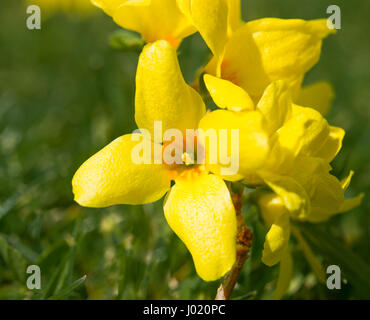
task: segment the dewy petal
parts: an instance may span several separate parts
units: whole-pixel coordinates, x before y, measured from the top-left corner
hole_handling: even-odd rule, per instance
[[[302,88],[300,92],[297,100],[297,104],[307,107],[310,107],[315,109],[325,116],[328,112],[330,108],[332,102],[334,98],[334,90],[330,83],[324,81],[318,82]]]
[[[207,281],[217,280],[230,270],[235,261],[236,251],[236,216],[234,207],[228,190],[223,180],[215,175],[204,173],[194,179],[178,179],[167,196],[164,206],[165,216],[169,224],[172,229],[186,245],[192,255],[197,272],[201,278]]]
[[[244,176],[254,172],[263,166],[268,156],[269,148],[268,136],[265,129],[265,125],[263,117],[261,113],[256,111],[251,111],[235,112],[227,110],[216,110],[205,115],[199,123],[200,133],[200,141],[205,144],[206,166],[209,164],[218,164],[218,169],[215,173],[220,174],[221,167],[225,170],[229,165],[221,164],[220,152],[221,148],[227,151],[227,156],[232,156],[233,150],[238,154],[239,166],[238,174]],[[217,136],[217,148],[211,148],[216,145],[211,138],[210,142],[205,138],[209,129],[216,132]],[[237,132],[239,143],[238,145],[232,138],[233,129],[240,130]],[[215,163],[206,157],[213,154],[213,152],[217,152]],[[220,139],[222,130],[226,133],[227,139]],[[235,169],[232,162],[231,164],[231,170]],[[214,172],[214,166],[208,167]]]
[[[291,94],[288,85],[283,81],[275,81],[268,86],[264,92],[260,100],[257,105],[257,109],[262,113],[267,121],[270,135],[271,134],[278,130],[285,122],[291,115],[292,111],[292,103]]]
[[[226,108],[233,111],[254,110],[254,104],[252,100],[248,94],[245,90],[229,81],[212,76],[208,74],[204,74],[204,80],[205,84],[210,94],[217,106],[224,109]]]
[[[327,28],[326,19],[307,21],[295,19],[288,20],[272,18],[267,18],[249,22],[237,30],[230,39],[226,46],[224,58],[222,65],[222,78],[230,80],[244,88],[253,98],[258,100],[269,83],[276,80],[286,80],[294,84],[319,60],[321,49],[322,40],[330,33],[334,31]]]
[[[78,169],[73,178],[72,184],[76,202],[83,206],[92,207],[104,207],[119,204],[141,204],[153,202],[161,198],[170,188],[170,179],[168,170],[163,165],[147,164],[135,164],[132,158],[132,150],[144,137],[140,134],[130,134],[118,138],[90,158]],[[149,140],[149,146],[154,147]]]
[[[108,1],[110,0],[94,0],[93,3],[104,10],[107,14],[111,15],[116,23],[124,28],[135,31],[140,33],[147,42],[153,42],[157,40],[168,40],[174,47],[178,46],[182,39],[197,31],[177,7],[176,0],[130,0],[126,1],[122,0]]]
[[[266,235],[263,252],[262,258],[262,262],[268,266],[272,266],[281,261],[282,258],[287,248],[289,242],[290,234],[290,227],[289,214],[283,214],[271,225],[270,229]]]
[[[136,78],[135,117],[138,127],[147,129],[153,134],[154,128],[154,121],[162,121],[163,132],[169,129],[180,129],[184,134],[186,129],[196,129],[199,121],[205,113],[205,106],[202,99],[199,94],[184,81],[179,65],[175,49],[166,41],[162,40],[146,46],[140,56],[138,66]]]

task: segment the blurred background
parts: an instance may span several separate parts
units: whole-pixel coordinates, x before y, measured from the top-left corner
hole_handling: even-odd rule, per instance
[[[134,102],[135,76],[138,54],[116,51],[109,45],[109,36],[119,28],[110,18],[91,6],[75,11],[42,11],[42,30],[26,29],[26,4],[20,0],[0,0],[0,178],[0,299],[212,299],[220,282],[205,283],[196,275],[190,254],[168,226],[163,215],[162,202],[143,206],[119,206],[102,209],[81,208],[72,200],[71,181],[73,174],[85,160],[115,138],[134,130]],[[304,236],[325,267],[332,264],[340,265],[344,282],[341,290],[329,290],[317,281],[298,246],[292,242],[295,267],[293,280],[285,299],[370,299],[370,203],[368,199],[370,188],[370,107],[370,45],[369,41],[370,13],[367,1],[257,0],[243,1],[243,13],[245,20],[269,17],[313,19],[327,17],[326,8],[332,4],[340,5],[342,16],[342,30],[325,40],[321,60],[309,73],[304,81],[308,84],[318,80],[329,80],[335,88],[336,97],[328,118],[331,124],[345,128],[346,132],[343,149],[333,164],[335,175],[342,179],[352,168],[356,172],[347,196],[365,192],[365,198],[361,207],[334,218],[325,224],[300,226]],[[255,207],[245,204],[244,215],[255,236],[252,251],[233,295],[234,299],[267,299],[272,297],[279,269],[266,267],[260,261],[266,229],[261,222]],[[179,58],[186,81],[192,82],[197,70],[206,60],[209,53],[198,34],[182,42]],[[42,290],[29,290],[26,286],[26,267],[32,264],[40,265]]]

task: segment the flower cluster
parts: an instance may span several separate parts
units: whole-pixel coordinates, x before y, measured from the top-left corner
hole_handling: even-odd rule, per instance
[[[218,279],[230,270],[236,260],[236,240],[237,224],[235,210],[226,181],[238,181],[257,190],[256,196],[263,219],[270,228],[266,236],[262,260],[268,267],[281,262],[280,288],[286,288],[292,268],[288,245],[291,229],[290,220],[320,222],[360,204],[362,195],[346,200],[344,193],[350,182],[353,172],[341,181],[331,174],[330,164],[341,148],[344,130],[330,125],[324,118],[333,97],[332,87],[325,81],[302,88],[302,82],[306,72],[319,60],[323,39],[333,32],[325,19],[311,20],[266,18],[245,23],[241,18],[240,0],[91,0],[94,4],[102,9],[122,27],[139,33],[147,43],[140,55],[136,76],[135,119],[140,131],[119,137],[84,163],[73,177],[73,191],[77,202],[82,206],[101,207],[119,204],[143,204],[158,200],[166,194],[163,207],[167,222],[191,252],[197,272],[202,279],[209,281]],[[206,107],[199,93],[184,81],[177,58],[177,49],[182,39],[198,31],[212,52],[212,58],[199,74],[218,109],[207,113]],[[216,150],[224,148],[220,135],[216,137],[216,146],[204,137],[186,135],[188,129],[238,131],[238,148],[238,172],[230,172]],[[205,160],[199,163],[200,154],[191,154],[175,141],[150,139],[142,131],[153,133],[155,121],[161,121],[164,130],[174,128],[180,130],[188,141],[201,140]],[[184,163],[164,164],[153,161],[133,162],[131,154],[141,140],[151,150],[180,151]],[[149,157],[151,161],[155,152],[148,152]],[[211,163],[209,157],[218,159]]]

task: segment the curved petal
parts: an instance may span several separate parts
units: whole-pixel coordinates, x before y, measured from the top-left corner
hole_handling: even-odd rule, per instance
[[[326,141],[322,144],[321,148],[318,149],[316,153],[314,153],[315,156],[326,160],[330,163],[335,157],[338,154],[342,147],[342,142],[345,135],[345,131],[342,128],[331,126],[329,128],[329,134],[327,137]]]
[[[318,158],[302,157],[297,159],[294,167],[291,173],[294,177],[303,187],[310,196],[311,209],[305,219],[311,222],[322,222],[334,215],[351,209],[355,206],[359,205],[361,201],[361,194],[357,197],[349,199],[345,199],[344,193],[346,185],[348,185],[349,181],[347,177],[344,183],[340,181],[330,173],[331,167],[326,161]]]
[[[235,32],[242,25],[241,4],[241,0],[228,0],[228,35],[231,36],[233,32]]]
[[[328,112],[335,95],[334,94],[334,90],[331,84],[327,82],[323,81],[322,82],[318,82],[302,88],[300,92],[297,100],[297,104],[307,107],[313,108],[320,112],[322,115],[326,115]]]
[[[92,4],[103,10],[103,11],[109,15],[112,15],[115,10],[121,5],[128,1],[129,0],[91,0]],[[149,4],[151,0],[137,0],[137,5],[149,5]]]
[[[205,147],[206,166],[211,164],[217,166],[209,166],[209,169],[224,176],[228,175],[237,174],[244,176],[254,172],[263,166],[268,156],[269,150],[269,146],[268,137],[265,130],[263,117],[260,112],[254,111],[235,112],[226,110],[216,110],[205,115],[199,123],[199,133],[200,141]],[[230,158],[231,163],[226,163],[222,156]]]
[[[288,211],[283,202],[280,196],[272,192],[264,192],[258,196],[257,200],[259,208],[264,221],[269,227],[282,215],[288,212]]]
[[[286,80],[290,82],[292,87],[319,59],[321,49],[322,39],[334,30],[327,29],[326,19],[307,21],[295,19],[287,19],[267,18],[249,22],[237,30],[230,39],[226,46],[224,58],[222,65],[222,78],[230,80],[244,88],[253,98],[258,100],[269,83],[276,80]]]
[[[268,266],[272,266],[280,262],[287,248],[289,242],[290,234],[290,223],[288,214],[283,214],[271,225],[270,229],[266,235],[263,252],[262,258],[262,262]]]
[[[270,135],[271,134],[278,130],[285,122],[291,115],[292,111],[292,103],[291,94],[288,86],[285,81],[275,81],[268,86],[264,92],[260,100],[257,105],[257,109],[262,113],[267,121]]]
[[[354,174],[354,171],[352,170],[350,170],[350,174],[349,172],[348,176],[341,180],[341,186],[344,191],[348,189],[349,186],[351,181]]]
[[[303,186],[293,178],[288,176],[281,176],[274,174],[266,172],[261,172],[260,175],[264,180],[267,185],[279,196],[290,213],[294,217],[301,219],[305,219],[310,211],[310,201],[309,196]]]
[[[168,170],[162,165],[156,165],[144,158],[144,161],[149,163],[138,163],[133,157],[134,155],[133,150],[144,137],[139,134],[130,134],[118,138],[90,158],[78,169],[73,178],[72,184],[76,202],[83,206],[92,207],[104,207],[119,204],[141,204],[153,202],[161,198],[170,189],[170,179]],[[149,140],[147,147],[154,148]],[[152,158],[153,152],[150,153],[149,158]]]
[[[322,148],[328,140],[330,136],[330,129],[327,122],[320,113],[313,109],[293,105],[293,113],[289,120],[279,129],[278,136],[278,143],[280,147],[290,153],[293,157],[297,157],[298,155],[311,156],[319,156]],[[324,156],[326,151],[323,151]]]
[[[140,33],[146,42],[153,42],[157,40],[168,40],[174,47],[178,46],[182,39],[196,31],[189,21],[182,13],[176,5],[176,0],[93,0],[93,3],[104,10],[107,14],[111,15],[116,23],[124,28],[135,31]]]
[[[201,35],[215,56],[221,56],[224,50],[227,39],[228,21],[228,0],[177,0],[178,5],[185,15],[187,15]]]
[[[204,173],[193,179],[178,179],[166,198],[164,206],[165,216],[169,224],[172,229],[186,245],[192,255],[197,272],[201,278],[207,281],[212,281],[221,277],[230,270],[235,261],[236,251],[236,216],[234,207],[231,200],[230,194],[223,180],[216,176]]]
[[[345,212],[350,210],[360,205],[364,196],[364,194],[359,194],[359,195],[352,198],[346,199],[342,202],[339,209],[339,213]],[[343,190],[344,191],[348,190],[349,185],[354,174],[354,171],[351,170],[347,177],[343,179],[340,183]]]
[[[175,49],[166,41],[162,40],[146,46],[140,56],[138,66],[136,78],[135,116],[136,122],[139,128],[143,128],[148,130],[153,134],[155,121],[162,121],[162,127],[163,131],[170,129],[180,129],[184,134],[186,129],[196,129],[201,118],[205,112],[205,106],[202,99],[199,94],[184,81],[179,65]]]
[[[347,199],[346,199],[341,203],[338,214],[339,213],[343,213],[353,209],[356,207],[360,206],[365,195],[362,193],[357,196]]]
[[[250,110],[254,110],[254,104],[248,93],[238,86],[229,81],[225,80],[212,76],[208,74],[204,74],[204,81],[207,88],[216,105],[221,108],[226,109],[224,108],[234,111]]]

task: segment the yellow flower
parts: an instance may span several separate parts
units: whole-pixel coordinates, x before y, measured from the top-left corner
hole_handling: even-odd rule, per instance
[[[80,13],[89,13],[95,11],[94,7],[89,0],[27,0],[28,5],[34,4],[39,6],[42,11],[48,13],[53,13],[57,11],[73,12]]]
[[[287,20],[272,18],[266,18],[246,23],[232,35],[225,46],[221,61],[218,65],[218,69],[214,70],[213,74],[240,86],[250,94],[254,101],[258,101],[266,87],[272,82],[278,80],[286,80],[292,88],[299,88],[305,73],[319,60],[321,49],[322,39],[332,32],[326,25],[326,19],[307,21],[295,19]]]
[[[220,106],[229,110],[220,110],[206,115],[200,122],[200,127],[228,128],[228,118],[235,118],[242,119],[243,113],[247,110],[256,110],[263,114],[265,122],[265,129],[269,136],[271,149],[267,161],[252,174],[248,174],[248,170],[241,170],[239,175],[223,178],[231,180],[242,180],[248,185],[267,185],[275,192],[276,196],[268,198],[268,205],[272,210],[263,210],[264,218],[271,227],[271,231],[267,234],[263,260],[267,265],[272,265],[278,262],[285,256],[287,260],[286,251],[290,233],[289,222],[290,217],[301,221],[320,222],[328,219],[335,214],[347,211],[361,203],[362,195],[349,199],[345,199],[344,193],[350,182],[353,172],[342,182],[330,174],[331,168],[329,164],[341,149],[344,130],[337,127],[330,126],[320,113],[312,108],[299,106],[292,103],[291,90],[285,81],[277,81],[272,83],[267,87],[256,107],[251,98],[242,88],[224,80],[205,74],[205,82],[214,101]],[[240,148],[240,161],[248,161],[248,152]],[[218,173],[223,165],[219,164],[216,168],[208,166],[209,170]],[[285,266],[290,269],[288,261]]]
[[[196,32],[195,28],[191,24],[178,8],[175,0],[91,0],[93,4],[100,8],[113,18],[116,23],[122,27],[140,33],[145,41],[149,42],[153,42],[157,40],[166,40],[176,47],[179,45],[182,39]]]
[[[240,170],[246,184],[253,185],[263,184],[263,176],[266,176],[266,172],[283,175],[291,171],[291,167],[297,157],[304,156],[321,158],[330,163],[341,148],[344,130],[329,125],[320,113],[312,108],[299,106],[292,103],[291,90],[285,81],[275,81],[266,88],[261,98],[256,105],[246,91],[240,87],[228,81],[209,75],[205,75],[204,80],[210,95],[218,106],[227,110],[218,111],[205,116],[200,123],[200,127],[225,128],[225,119],[233,115],[237,118],[247,110],[256,110],[264,115],[264,126],[270,138],[271,151],[265,165],[252,175],[246,170]],[[240,158],[248,156],[240,149]]]
[[[323,113],[328,111],[333,96],[333,90],[329,83],[323,82],[301,89],[301,83],[306,72],[318,62],[321,50],[322,40],[335,30],[327,28],[327,19],[307,21],[296,19],[288,19],[266,18],[243,23],[240,14],[240,0],[177,0],[180,8],[198,30],[213,53],[213,58],[206,68],[205,72],[238,85],[250,95],[254,102],[258,102],[266,87],[272,82],[278,80],[286,80],[294,90],[294,101],[305,106],[314,107]],[[219,87],[226,86],[225,82],[220,82]]]
[[[151,146],[151,150],[158,148],[165,153],[169,144],[164,141],[146,139],[143,129],[155,134],[155,121],[161,121],[163,130],[176,128],[184,132],[188,129],[198,129],[198,123],[205,114],[205,106],[199,94],[185,83],[180,70],[175,49],[166,41],[162,40],[146,46],[139,59],[136,81],[136,110],[135,119],[142,132],[123,136],[115,140],[84,163],[77,171],[72,182],[75,199],[80,205],[92,207],[101,207],[119,204],[142,204],[158,200],[167,193],[164,204],[164,212],[169,225],[185,244],[191,253],[198,275],[206,281],[216,280],[229,271],[235,261],[236,249],[236,223],[235,210],[226,184],[219,176],[209,173],[204,165],[187,163],[181,165],[155,164],[152,151],[146,159],[146,163],[137,164],[133,162],[131,155],[140,140]],[[266,159],[268,151],[267,136],[261,127],[262,115],[255,110],[243,115],[247,123],[241,126],[246,133],[251,134],[250,124],[259,133],[257,142],[247,135],[240,143],[249,142],[250,160],[250,167],[259,168]],[[186,163],[189,155],[183,151],[183,146],[174,145],[174,149],[180,148]],[[171,188],[171,180],[176,182]]]
[[[269,185],[274,192],[257,192],[257,199],[261,214],[266,224],[270,227],[265,239],[262,261],[270,267],[280,262],[280,273],[274,298],[281,298],[288,288],[292,275],[292,260],[289,250],[289,242],[291,230],[298,241],[308,262],[320,281],[325,282],[325,274],[321,265],[300,233],[298,229],[290,225],[290,219],[313,222],[322,222],[337,214],[350,210],[361,203],[364,194],[345,200],[344,193],[348,187],[353,174],[352,170],[344,180],[340,181],[329,173],[331,167],[323,160],[315,158],[300,159],[296,163],[292,177],[276,177],[276,183],[270,181]],[[301,206],[302,201],[307,209],[305,216],[297,216],[297,208]]]

